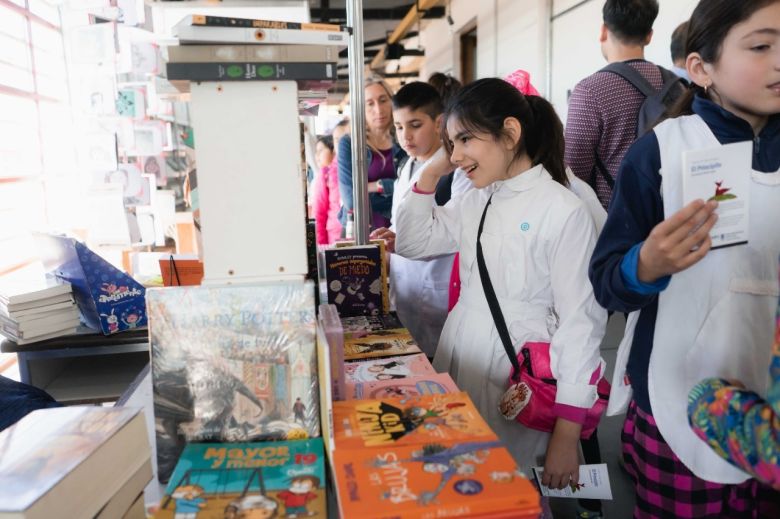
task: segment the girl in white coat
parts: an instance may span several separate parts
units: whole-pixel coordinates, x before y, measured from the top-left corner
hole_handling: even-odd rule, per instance
[[[578,480],[578,443],[585,412],[597,401],[596,387],[590,382],[593,373],[604,368],[598,352],[608,315],[595,301],[587,275],[587,262],[596,242],[595,226],[586,206],[568,189],[563,157],[563,128],[551,105],[541,97],[525,97],[505,81],[490,78],[473,82],[455,96],[444,115],[444,142],[453,164],[463,169],[476,188],[442,207],[435,207],[432,195],[440,175],[452,170],[446,160],[432,160],[398,210],[396,252],[415,259],[460,251],[461,297],[447,319],[434,360],[436,370],[449,372],[460,388],[467,391],[486,420],[505,443],[523,469],[542,463],[545,467],[543,483],[557,489]],[[507,388],[511,364],[496,330],[484,293],[476,261],[476,243],[480,218],[490,198],[481,241],[487,267],[516,351],[527,341],[550,341],[551,366],[557,382],[555,411],[558,418],[552,434],[525,428],[517,422],[505,420],[498,409],[499,400]]]

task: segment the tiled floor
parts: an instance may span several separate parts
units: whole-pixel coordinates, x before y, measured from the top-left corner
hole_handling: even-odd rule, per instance
[[[633,485],[626,473],[621,469],[618,463],[621,448],[620,435],[625,414],[613,417],[605,417],[602,421],[598,430],[602,461],[608,464],[613,500],[603,502],[604,517],[608,519],[627,519],[632,517],[634,502],[634,492]],[[608,366],[608,380],[611,380],[617,349],[623,334],[625,320],[623,315],[614,314],[610,319],[605,338],[602,344],[602,355]],[[576,500],[564,499],[551,499],[551,506],[555,519],[574,519],[576,515]]]

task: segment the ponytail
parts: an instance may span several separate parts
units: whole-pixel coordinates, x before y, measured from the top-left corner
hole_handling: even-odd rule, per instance
[[[565,186],[569,185],[564,162],[564,154],[565,146],[563,126],[552,105],[541,96],[524,96],[534,115],[534,124],[530,127],[526,124],[524,129],[526,137],[525,142],[526,151],[534,165],[542,164],[554,180]]]
[[[514,118],[520,123],[522,130],[521,137],[515,150],[515,160],[524,155],[528,156],[534,166],[542,164],[554,180],[567,187],[568,183],[564,162],[564,136],[562,123],[551,104],[540,96],[524,96],[515,87],[503,80],[495,78],[486,78],[468,84],[451,99],[445,111],[442,126],[444,144],[448,152],[452,152],[450,140],[447,133],[446,125],[449,117],[457,117],[463,128],[472,133],[487,133],[498,139],[504,137],[504,121],[508,118]]]

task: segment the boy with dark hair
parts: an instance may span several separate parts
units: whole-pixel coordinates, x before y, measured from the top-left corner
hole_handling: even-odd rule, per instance
[[[670,45],[670,52],[673,65],[672,71],[685,80],[689,82],[689,77],[686,68],[686,56],[685,41],[687,37],[688,25],[687,21],[680,24],[673,32]]]
[[[433,357],[447,315],[449,282],[453,259],[453,255],[447,255],[428,260],[409,260],[393,253],[390,264],[390,279],[391,295],[401,321],[427,356]],[[441,147],[440,127],[443,104],[440,96],[433,86],[422,82],[412,82],[401,88],[393,98],[393,118],[399,143],[409,156],[408,160],[399,167],[394,192],[391,221],[395,221],[400,203],[418,179],[422,170]],[[436,203],[442,206],[459,193],[452,191],[454,175],[463,175],[463,171],[456,171],[442,178],[436,190]],[[371,238],[386,239],[388,250],[394,251],[395,233],[393,226],[375,230]]]
[[[636,137],[639,113],[646,96],[627,80],[615,73],[602,69],[581,81],[574,89],[570,98],[565,135],[565,161],[577,176],[591,185],[596,192],[602,205],[607,208],[611,197],[615,174],[623,157]],[[644,59],[644,49],[650,42],[653,33],[652,27],[658,13],[658,0],[606,0],[603,9],[603,23],[599,39],[603,55],[608,63],[624,63],[632,68],[647,81],[654,90],[659,91],[664,83],[660,67]]]

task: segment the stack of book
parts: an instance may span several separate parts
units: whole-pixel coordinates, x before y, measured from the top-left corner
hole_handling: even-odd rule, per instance
[[[329,24],[286,22],[201,15],[188,15],[173,28],[180,45],[167,48],[167,79],[184,92],[188,89],[187,81],[215,81],[292,80],[297,81],[300,101],[309,108],[315,100],[325,99],[328,90],[337,79],[337,66],[339,48],[348,44],[348,33],[341,30],[341,26]]]
[[[30,519],[64,517],[144,519],[143,491],[153,476],[148,435],[142,410],[116,407],[112,408],[86,406],[45,409],[32,412],[0,434],[0,518]]]
[[[80,323],[79,312],[73,298],[71,285],[67,283],[55,284],[42,284],[38,287],[27,285],[6,283],[0,287],[0,333],[18,344],[25,344],[52,338],[73,332]]]

